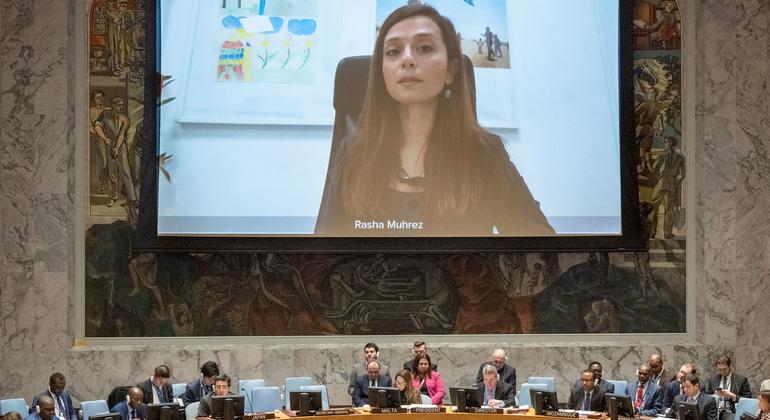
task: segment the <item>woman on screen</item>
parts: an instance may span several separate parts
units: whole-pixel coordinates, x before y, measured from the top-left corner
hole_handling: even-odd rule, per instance
[[[495,234],[510,236],[543,236],[555,234],[519,173],[511,162],[500,138],[480,127],[476,118],[459,43],[452,23],[429,5],[407,5],[396,10],[382,22],[372,57],[366,97],[355,132],[343,140],[332,164],[316,227],[316,233],[333,236],[489,236]]]

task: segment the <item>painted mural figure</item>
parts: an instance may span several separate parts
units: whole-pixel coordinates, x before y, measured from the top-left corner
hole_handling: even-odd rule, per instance
[[[587,331],[590,333],[613,333],[619,331],[617,318],[615,309],[611,302],[606,299],[603,299],[592,302],[591,309],[585,316],[584,319]]]
[[[653,208],[651,216],[652,216],[651,238],[655,236],[657,231],[659,207],[662,205],[664,209],[664,214],[663,219],[664,223],[663,230],[665,239],[674,239],[673,230],[675,218],[675,212],[680,206],[680,188],[685,175],[685,163],[684,156],[675,149],[679,141],[674,137],[668,135],[665,139],[665,152],[659,156],[653,165],[653,169],[658,175],[658,180],[653,191],[652,204]]]
[[[98,152],[98,167],[99,165],[98,180],[99,188],[100,192],[106,192],[108,187],[109,180],[108,169],[108,150],[110,146],[109,140],[103,136],[99,136],[96,131],[96,123],[100,118],[104,111],[111,109],[104,106],[104,92],[100,90],[95,90],[91,95],[91,105],[89,108],[89,135],[91,139],[96,145]]]
[[[101,139],[109,145],[108,169],[110,185],[110,196],[107,206],[111,207],[118,199],[122,191],[129,204],[137,199],[129,164],[126,139],[130,121],[125,114],[125,100],[119,96],[111,99],[112,108],[103,112],[94,125],[94,130]]]
[[[663,13],[659,16],[658,20],[647,28],[648,31],[657,34],[657,43],[661,49],[666,49],[674,47],[676,41],[680,35],[679,23],[675,12],[676,4],[672,1],[668,0],[663,2]]]
[[[107,61],[108,69],[112,74],[116,76],[120,75],[126,62],[127,54],[127,37],[125,25],[127,1],[119,1],[117,9],[106,8],[105,12],[107,31],[107,48],[108,54]]]
[[[647,301],[649,289],[653,288],[657,292],[654,282],[654,276],[651,269],[649,252],[635,252],[634,255],[635,270],[640,279],[640,290],[642,300]],[[653,230],[653,225],[650,216],[653,208],[651,203],[644,201],[640,203],[641,232],[644,237],[651,237]]]

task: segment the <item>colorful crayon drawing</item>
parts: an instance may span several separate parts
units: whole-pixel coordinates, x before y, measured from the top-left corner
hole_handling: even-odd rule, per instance
[[[244,45],[241,41],[225,41],[220,50],[217,72],[217,80],[226,81],[244,81],[245,50]]]
[[[317,0],[264,1],[257,2],[245,2],[237,9],[223,7],[219,15],[221,32],[224,39],[217,62],[216,81],[239,82],[310,84],[314,83],[313,48],[318,42],[318,25],[319,6]]]

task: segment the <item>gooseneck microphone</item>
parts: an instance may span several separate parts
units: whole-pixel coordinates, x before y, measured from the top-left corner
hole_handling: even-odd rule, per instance
[[[248,404],[248,412],[250,413],[254,411],[251,401],[250,396],[250,392],[245,392],[247,391],[243,388],[241,388],[240,392],[244,394]]]

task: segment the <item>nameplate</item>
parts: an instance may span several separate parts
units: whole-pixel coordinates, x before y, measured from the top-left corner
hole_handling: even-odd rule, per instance
[[[468,408],[468,412],[472,413],[483,414],[504,414],[504,409],[500,408],[486,407],[470,407],[472,408]]]
[[[244,415],[243,419],[246,420],[261,420],[274,419],[276,418],[275,413],[271,412],[266,412],[268,413],[252,413]]]
[[[344,408],[342,409],[317,410],[315,412],[316,416],[330,416],[349,415],[350,413],[349,409]]]
[[[389,408],[378,408],[374,407],[376,408],[371,408],[371,413],[374,414],[391,414],[404,413],[408,413],[408,409],[406,408],[395,408],[397,407]]]
[[[412,413],[442,413],[445,411],[441,408],[437,407],[414,407],[410,409],[411,414]]]
[[[574,418],[578,418],[580,417],[578,412],[576,411],[560,411],[548,410],[544,410],[543,415],[546,416],[555,417]]]

